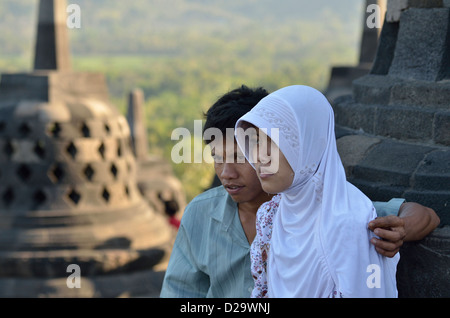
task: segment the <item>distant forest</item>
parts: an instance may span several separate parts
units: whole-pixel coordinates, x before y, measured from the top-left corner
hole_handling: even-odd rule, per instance
[[[143,89],[146,99],[145,111],[150,151],[154,154],[164,156],[169,162],[171,150],[175,143],[170,138],[172,130],[178,127],[185,127],[193,131],[194,120],[203,119],[202,115],[215,100],[226,92],[240,85],[262,86],[271,91],[286,85],[305,84],[324,90],[328,82],[330,69],[335,65],[353,65],[357,63],[362,26],[364,0],[358,0],[154,0],[138,1],[100,0],[67,0],[68,4],[78,4],[81,9],[81,29],[69,29],[73,68],[77,71],[92,71],[104,73],[110,90],[111,102],[125,114],[127,93],[137,87]],[[0,73],[31,71],[36,28],[38,0],[0,0]],[[174,170],[185,186],[188,200],[209,186],[213,175],[212,166],[205,164],[173,164]]]

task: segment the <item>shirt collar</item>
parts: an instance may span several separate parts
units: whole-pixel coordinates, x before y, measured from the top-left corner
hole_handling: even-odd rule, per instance
[[[229,233],[233,238],[235,240],[245,247],[249,247],[249,244],[242,226],[239,219],[238,206],[237,204],[226,191],[221,185],[219,191],[223,192],[224,197],[222,201],[213,207],[210,212],[211,217],[221,223],[223,230]]]

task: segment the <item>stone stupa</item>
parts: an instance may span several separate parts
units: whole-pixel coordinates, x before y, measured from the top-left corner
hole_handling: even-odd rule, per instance
[[[62,0],[40,0],[34,68],[32,72],[24,74],[2,74],[0,86],[0,297],[113,297],[158,296],[165,266],[170,255],[174,234],[164,215],[151,208],[143,198],[137,186],[136,175],[137,166],[130,139],[130,130],[126,118],[110,104],[104,75],[100,74],[74,72],[71,68],[66,19],[66,2]],[[78,265],[81,285],[74,288],[67,279],[72,273],[70,264]]]
[[[376,201],[386,201],[395,197],[417,202],[434,209],[441,220],[440,227],[420,242],[410,242],[401,248],[397,276],[399,297],[450,297],[450,69],[450,2],[441,0],[389,0],[387,6],[387,11],[373,63],[369,72],[353,81],[351,93],[334,99],[333,106],[335,112],[337,144],[349,181],[362,190],[367,196]]]

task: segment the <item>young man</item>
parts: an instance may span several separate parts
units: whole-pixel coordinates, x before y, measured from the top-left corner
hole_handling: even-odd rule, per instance
[[[233,137],[230,139],[205,141],[210,145],[216,173],[222,184],[199,195],[188,204],[184,213],[165,276],[160,297],[181,297],[186,298],[195,297],[240,298],[249,297],[254,284],[250,268],[250,245],[256,234],[255,221],[258,207],[273,197],[263,191],[255,171],[240,152]],[[433,210],[416,203],[405,203],[403,199],[393,199],[388,202],[374,202],[379,217],[368,225],[381,240],[373,239],[372,243],[380,254],[390,257],[395,255],[404,241],[420,240],[437,227],[439,219]],[[218,128],[226,136],[226,128],[234,129],[236,121],[254,107],[268,92],[262,88],[253,89],[243,86],[223,95],[207,112],[204,132],[209,128]]]

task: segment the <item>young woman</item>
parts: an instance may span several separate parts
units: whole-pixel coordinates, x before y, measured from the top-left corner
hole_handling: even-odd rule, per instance
[[[370,243],[372,232],[368,230],[368,222],[376,217],[376,212],[370,200],[354,186],[347,182],[343,166],[337,151],[334,130],[334,115],[328,100],[318,91],[308,86],[294,85],[276,91],[263,99],[236,123],[236,138],[240,148],[255,169],[264,191],[277,195],[269,202],[262,205],[257,214],[257,235],[251,246],[252,272],[255,279],[255,286],[252,297],[397,297],[395,272],[399,256],[389,258],[379,255]]]

